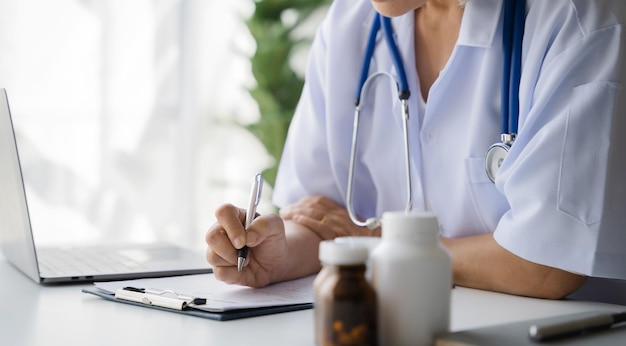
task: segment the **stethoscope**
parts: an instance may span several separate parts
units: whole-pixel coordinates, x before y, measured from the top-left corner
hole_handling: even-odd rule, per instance
[[[405,209],[408,213],[412,208],[412,195],[408,122],[409,118],[408,100],[410,95],[406,74],[399,50],[395,42],[390,18],[381,15],[377,13],[374,17],[366,48],[355,101],[352,142],[350,157],[346,202],[349,215],[353,223],[360,227],[377,228],[380,224],[380,218],[370,218],[364,221],[359,220],[353,208],[353,201],[354,179],[359,130],[359,125],[362,102],[373,80],[382,76],[390,78],[396,85],[401,104],[403,125],[404,153],[406,166],[405,175],[407,190],[407,200]],[[519,84],[521,76],[522,40],[524,30],[525,14],[525,0],[507,0],[504,4],[503,49],[503,65],[501,101],[502,106],[501,123],[501,142],[490,145],[485,158],[485,166],[486,174],[493,183],[498,171],[515,140],[517,134],[519,111]],[[375,46],[377,35],[381,28],[399,80],[387,72],[376,72],[368,77],[369,69]]]
[[[522,40],[524,32],[525,16],[525,0],[508,0],[504,4],[503,49],[503,66],[502,81],[501,102],[502,108],[501,113],[501,142],[493,144],[487,151],[485,159],[485,170],[491,182],[495,182],[496,176],[514,141],[517,135],[519,114],[519,87],[521,76],[522,44]]]

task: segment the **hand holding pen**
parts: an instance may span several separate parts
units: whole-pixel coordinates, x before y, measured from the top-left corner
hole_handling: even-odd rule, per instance
[[[254,178],[251,190],[250,198],[246,213],[244,228],[247,231],[252,221],[256,215],[256,210],[261,198],[262,191],[263,181],[261,174],[256,174]],[[237,250],[237,254],[238,260],[237,268],[239,272],[243,269],[243,266],[247,257],[249,247],[245,246]]]

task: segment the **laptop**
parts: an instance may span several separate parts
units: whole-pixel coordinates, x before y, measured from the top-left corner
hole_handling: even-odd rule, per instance
[[[112,246],[58,247],[46,247],[36,246],[34,239],[21,165],[6,90],[0,88],[0,242],[3,254],[9,262],[37,283],[61,283],[87,281],[100,281],[206,273],[211,272],[211,268],[202,255],[172,244],[120,244]]]

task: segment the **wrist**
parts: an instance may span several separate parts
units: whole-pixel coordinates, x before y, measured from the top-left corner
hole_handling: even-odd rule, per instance
[[[319,235],[305,227],[294,222],[286,221],[285,223],[286,249],[284,258],[286,260],[280,265],[280,269],[275,272],[273,276],[279,281],[289,280],[313,274],[319,271],[321,267],[318,257],[318,252],[319,244],[322,240]]]

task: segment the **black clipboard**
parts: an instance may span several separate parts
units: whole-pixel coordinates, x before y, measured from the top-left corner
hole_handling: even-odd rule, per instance
[[[159,306],[140,303],[121,299],[117,299],[114,295],[94,288],[95,289],[81,289],[83,293],[91,294],[105,299],[110,301],[159,310],[209,319],[214,320],[225,321],[274,314],[295,311],[304,310],[313,308],[313,303],[298,304],[290,305],[273,306],[257,308],[249,308],[237,310],[231,310],[223,312],[209,312],[188,307],[181,310],[167,308]]]

